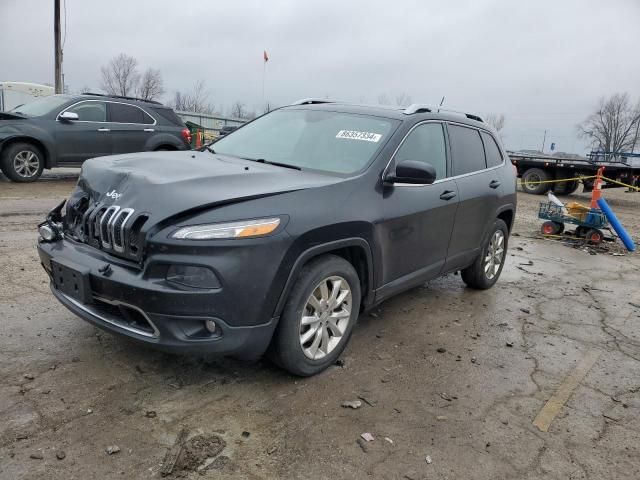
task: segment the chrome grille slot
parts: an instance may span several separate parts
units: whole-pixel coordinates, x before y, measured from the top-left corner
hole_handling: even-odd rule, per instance
[[[90,218],[90,225],[89,240],[92,245],[96,246],[100,246],[100,221],[106,210],[106,207],[97,207],[92,214]]]
[[[99,232],[101,240],[101,243],[104,248],[111,248],[111,237],[110,232],[111,222],[115,215],[121,207],[115,206],[110,206],[105,212],[100,219],[99,228]]]
[[[125,227],[128,221],[134,213],[134,210],[130,208],[124,208],[115,214],[111,220],[111,239],[114,251],[122,253],[125,249]]]

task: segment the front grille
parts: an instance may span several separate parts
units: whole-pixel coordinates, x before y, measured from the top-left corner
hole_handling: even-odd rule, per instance
[[[142,252],[143,236],[141,230],[148,217],[147,215],[138,215],[136,218],[134,208],[122,208],[116,205],[92,204],[83,200],[84,204],[78,208],[74,205],[68,206],[66,214],[66,228],[65,233],[76,240],[116,255],[135,260],[140,260]]]

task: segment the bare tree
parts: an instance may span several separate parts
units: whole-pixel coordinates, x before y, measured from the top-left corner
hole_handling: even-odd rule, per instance
[[[110,95],[114,95],[129,96],[134,94],[139,81],[139,75],[137,69],[138,63],[136,59],[123,53],[111,59],[109,63],[105,66],[101,67],[101,88]]]
[[[602,97],[599,102],[596,112],[590,115],[585,121],[578,125],[578,129],[581,136],[590,140],[595,148],[607,152],[619,152],[632,151],[640,140],[638,136],[640,124],[640,102],[633,106],[627,93],[617,93],[608,98]]]
[[[174,100],[172,103],[173,108],[180,111],[182,111],[209,114],[213,114],[215,109],[214,105],[210,100],[210,93],[203,80],[198,80],[194,86],[191,92],[175,92]]]
[[[140,78],[140,80],[136,90],[136,96],[145,100],[156,100],[164,94],[163,82],[160,70],[158,69],[148,68]]]
[[[412,102],[411,96],[403,92],[402,94],[396,96],[396,105],[399,106],[407,106],[411,104]]]
[[[495,129],[499,134],[505,126],[505,118],[504,114],[489,113],[484,117],[484,121]]]
[[[388,105],[392,102],[390,102],[386,93],[380,93],[382,94],[378,95],[377,100],[378,104],[383,105]]]
[[[231,107],[231,116],[241,119],[248,118],[248,112],[244,104],[240,101],[236,101]]]

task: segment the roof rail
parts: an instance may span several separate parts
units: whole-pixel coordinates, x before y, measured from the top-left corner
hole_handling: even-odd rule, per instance
[[[417,113],[429,113],[433,111],[431,106],[424,104],[420,104],[416,103],[410,105],[403,110],[403,114],[409,115]]]
[[[314,98],[303,98],[305,99],[300,99],[292,103],[291,105],[303,105],[316,104],[335,103],[335,101],[326,99]]]
[[[404,114],[409,115],[417,113],[428,113],[432,112],[439,113],[440,111],[450,113],[454,113],[466,116],[469,119],[484,123],[481,117],[477,115],[462,112],[439,107],[434,107],[424,104],[412,104],[404,109],[403,112]]]
[[[86,92],[81,94],[83,95],[103,97],[116,98],[142,102],[160,105],[163,103],[157,101],[151,100],[147,100],[135,97],[116,95],[103,94],[90,92]]]

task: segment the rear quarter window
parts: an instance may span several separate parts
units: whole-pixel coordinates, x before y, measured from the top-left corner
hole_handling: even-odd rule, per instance
[[[154,112],[158,114],[162,118],[167,122],[171,125],[179,126],[180,127],[184,127],[185,125],[182,119],[172,110],[168,108],[153,108]]]
[[[492,136],[485,132],[481,132],[482,139],[484,144],[486,157],[487,167],[489,168],[497,166],[503,163],[503,159],[502,154],[495,140]]]
[[[448,125],[448,131],[451,145],[452,157],[452,168],[454,176],[470,173],[486,169],[486,164],[484,148],[479,132],[473,128],[469,128],[456,125]]]

